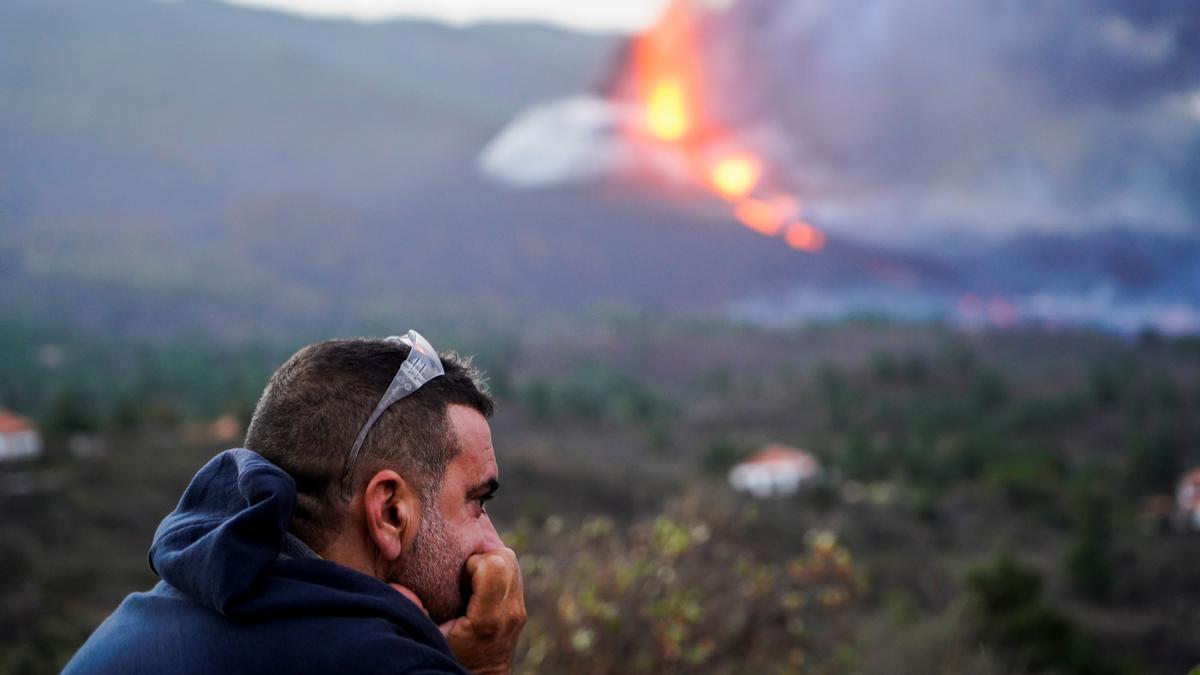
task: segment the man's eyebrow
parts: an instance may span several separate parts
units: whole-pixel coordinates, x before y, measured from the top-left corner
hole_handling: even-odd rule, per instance
[[[499,489],[500,485],[496,478],[490,478],[474,487],[468,493],[468,495],[474,497],[491,496]]]

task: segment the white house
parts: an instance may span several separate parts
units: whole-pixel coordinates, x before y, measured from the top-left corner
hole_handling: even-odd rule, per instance
[[[41,438],[31,420],[7,411],[0,408],[0,461],[4,461],[35,457],[41,454],[42,447]]]
[[[760,498],[791,495],[797,492],[800,488],[816,479],[820,473],[820,466],[817,460],[809,453],[792,447],[776,444],[766,446],[747,459],[735,466],[729,473],[729,481],[732,487]]]

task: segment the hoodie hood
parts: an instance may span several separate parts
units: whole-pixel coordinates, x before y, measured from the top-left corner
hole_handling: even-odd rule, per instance
[[[258,454],[246,449],[232,449],[221,453],[208,462],[191,481],[175,510],[162,521],[157,530],[149,554],[151,568],[166,582],[201,605],[225,614],[264,576],[280,555],[296,501],[296,484],[291,476]]]

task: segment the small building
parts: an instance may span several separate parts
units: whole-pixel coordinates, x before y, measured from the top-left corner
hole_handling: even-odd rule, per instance
[[[0,461],[6,461],[37,457],[42,453],[42,443],[40,435],[31,420],[0,408]]]
[[[1183,529],[1200,531],[1200,468],[1196,468],[1184,474],[1179,483],[1176,494],[1176,504],[1178,521]]]
[[[759,498],[791,495],[818,478],[821,470],[819,463],[811,454],[796,448],[778,444],[772,444],[764,447],[731,469],[728,480],[734,489],[748,493]]]

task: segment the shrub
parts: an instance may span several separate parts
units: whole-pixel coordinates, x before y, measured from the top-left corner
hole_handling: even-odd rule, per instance
[[[890,382],[896,379],[899,372],[899,367],[895,359],[890,353],[884,352],[876,352],[871,356],[870,365],[872,376],[877,380],[884,382]]]
[[[1003,376],[996,372],[988,370],[977,373],[973,379],[971,385],[970,398],[977,410],[984,412],[990,412],[1006,403],[1008,399],[1008,385]]]
[[[745,537],[744,521],[735,509],[717,507],[692,495],[673,504],[663,514],[622,529],[608,518],[592,518],[573,528],[554,515],[539,529],[527,522],[505,537],[521,556],[529,617],[516,660],[518,672],[631,673],[692,672],[794,672],[799,669],[843,669],[852,632],[847,614],[864,592],[864,580],[849,551],[829,532],[812,532],[803,550],[796,551],[784,562],[760,560]]]
[[[1125,668],[1102,655],[1096,642],[1079,632],[1067,618],[1041,600],[1042,580],[1038,572],[1006,552],[999,552],[991,562],[970,570],[967,580],[968,593],[980,636],[1008,652],[1016,662],[1023,663],[1029,670],[1096,675],[1125,672]]]
[[[1088,391],[1093,402],[1100,406],[1110,406],[1118,402],[1122,394],[1122,378],[1116,369],[1108,365],[1094,364],[1088,374]]]
[[[984,478],[987,483],[998,490],[1015,506],[1027,506],[1037,501],[1052,498],[1058,493],[1064,471],[1062,464],[1046,454],[1025,451],[1015,454],[993,458],[984,468]]]
[[[711,475],[722,476],[727,472],[743,458],[746,452],[727,439],[721,439],[713,440],[703,453],[701,460],[702,468]]]
[[[908,383],[913,384],[923,382],[929,378],[930,368],[926,358],[920,354],[915,352],[907,355],[904,360],[901,369],[901,373],[904,380]]]
[[[1129,450],[1126,463],[1128,480],[1125,484],[1138,492],[1170,492],[1174,490],[1175,483],[1184,467],[1181,462],[1175,439],[1169,429],[1158,428],[1136,437],[1133,441]]]
[[[1075,489],[1072,498],[1074,522],[1074,531],[1065,562],[1067,576],[1074,590],[1092,601],[1103,602],[1109,598],[1114,578],[1114,570],[1112,546],[1111,502],[1094,482],[1089,482]]]
[[[77,433],[87,433],[97,431],[100,426],[100,419],[94,404],[75,391],[64,391],[56,395],[52,401],[49,412],[43,422],[43,428],[49,436],[66,436]]]

